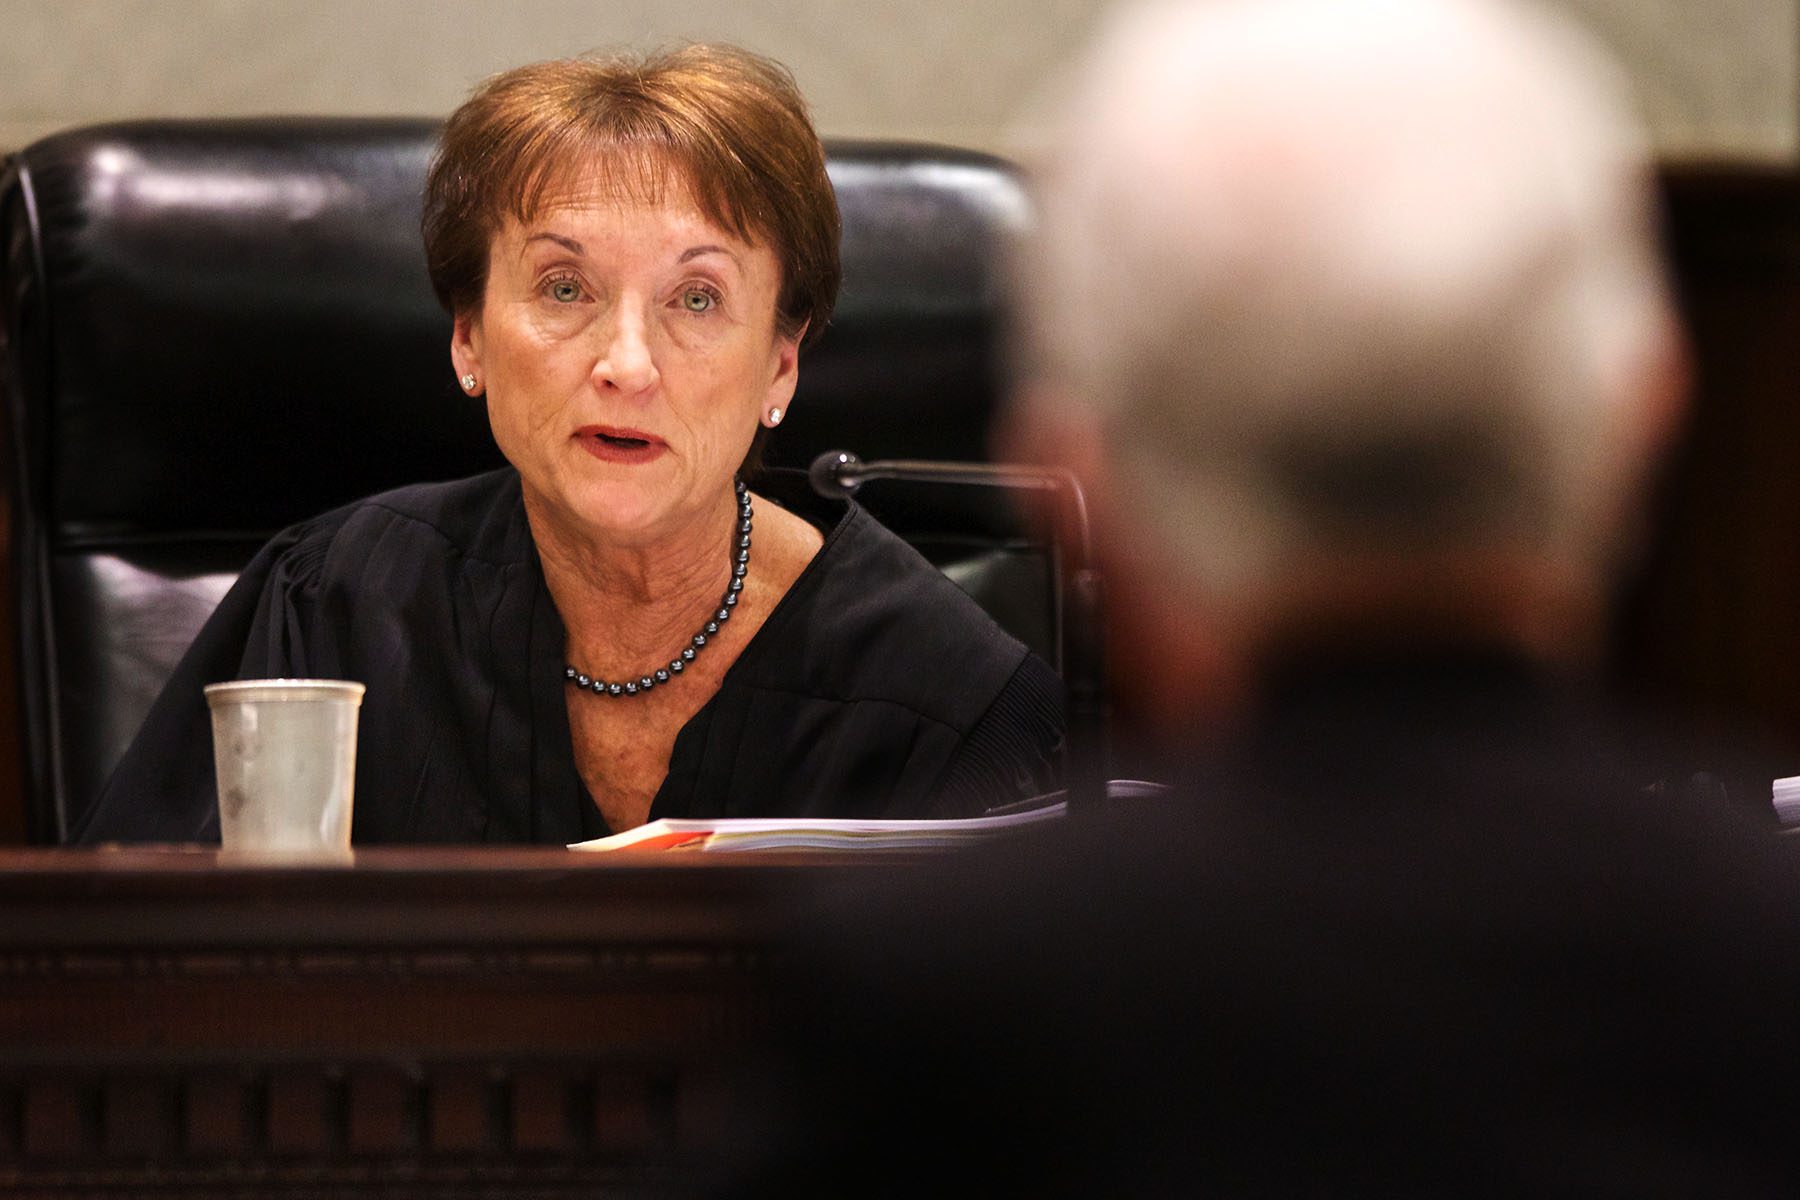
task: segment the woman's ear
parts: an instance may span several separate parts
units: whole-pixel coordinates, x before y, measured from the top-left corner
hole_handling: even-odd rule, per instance
[[[786,412],[796,388],[799,347],[807,327],[803,325],[791,336],[780,332],[776,333],[772,350],[771,377],[762,407],[765,425],[778,423]],[[767,418],[771,412],[780,413],[772,421]]]
[[[479,315],[471,312],[462,312],[454,318],[450,350],[455,373],[461,381],[473,376],[479,384],[485,380],[482,370],[482,334]]]

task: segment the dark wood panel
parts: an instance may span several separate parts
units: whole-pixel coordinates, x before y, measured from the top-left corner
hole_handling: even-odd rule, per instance
[[[1665,174],[1667,226],[1673,273],[1694,353],[1695,393],[1686,431],[1669,464],[1656,499],[1646,558],[1623,592],[1612,664],[1613,677],[1624,692],[1674,714],[1699,731],[1756,741],[1792,770],[1800,770],[1800,620],[1794,619],[1800,585],[1800,178],[1793,171],[1695,168]]]
[[[658,1191],[690,1181],[733,1137],[734,1068],[762,1045],[780,988],[780,937],[788,913],[819,884],[849,871],[870,878],[904,867],[900,860],[609,858],[560,850],[360,851],[354,866],[255,868],[207,851],[0,851],[0,1190],[51,1197],[154,1191],[318,1195],[368,1188],[395,1195],[577,1195],[613,1186]]]

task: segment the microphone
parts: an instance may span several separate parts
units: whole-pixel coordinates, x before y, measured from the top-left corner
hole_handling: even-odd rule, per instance
[[[828,499],[849,500],[865,481],[861,470],[863,464],[859,457],[850,451],[826,451],[814,458],[807,471],[810,485],[815,493]]]
[[[1101,579],[1093,560],[1091,532],[1085,495],[1077,479],[1067,470],[1020,465],[943,462],[927,460],[881,460],[866,462],[852,452],[832,449],[813,458],[807,473],[814,492],[829,499],[848,500],[871,479],[995,487],[1017,491],[1055,493],[1067,519],[1055,526],[1058,556],[1071,567],[1060,579],[1062,667],[1067,699],[1067,794],[1070,811],[1090,810],[1106,798],[1107,739]]]

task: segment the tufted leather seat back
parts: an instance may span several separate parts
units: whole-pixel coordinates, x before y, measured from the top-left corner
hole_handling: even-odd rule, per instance
[[[0,382],[10,411],[11,563],[28,797],[35,841],[58,841],[96,793],[186,644],[257,545],[282,526],[371,492],[414,481],[455,478],[499,464],[482,407],[455,387],[447,351],[450,328],[429,287],[418,230],[419,196],[437,124],[419,119],[282,119],[133,122],[68,131],[13,155],[0,178],[0,238],[4,239]],[[827,147],[844,219],[844,286],[835,324],[804,357],[793,415],[769,448],[771,465],[804,466],[817,451],[840,446],[871,456],[981,459],[996,386],[993,351],[997,288],[989,263],[996,238],[1026,220],[1025,198],[1010,170],[992,158],[937,148],[847,141]],[[1053,651],[1045,557],[988,498],[872,485],[866,501],[1037,648]]]

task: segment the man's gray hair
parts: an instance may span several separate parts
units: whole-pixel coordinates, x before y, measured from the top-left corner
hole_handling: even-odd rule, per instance
[[[1071,406],[1096,423],[1118,492],[1189,585],[1223,599],[1243,598],[1303,564],[1342,555],[1433,553],[1507,544],[1587,569],[1598,566],[1613,534],[1612,515],[1642,467],[1634,376],[1674,330],[1654,243],[1645,143],[1612,70],[1579,34],[1545,14],[1490,0],[1187,0],[1123,12],[1062,97],[1049,150],[1040,163],[1040,230],[1017,268],[1023,339],[1024,396]]]

